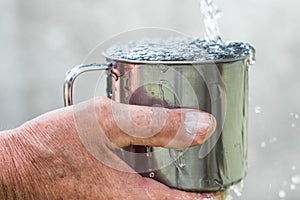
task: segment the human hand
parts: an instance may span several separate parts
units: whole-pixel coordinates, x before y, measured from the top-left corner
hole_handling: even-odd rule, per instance
[[[20,128],[2,133],[0,140],[1,153],[0,158],[1,164],[2,188],[0,188],[0,199],[138,199],[208,199],[213,200],[222,199],[224,195],[222,192],[215,194],[203,194],[180,191],[172,189],[154,180],[143,177],[131,170],[113,151],[119,147],[125,147],[131,144],[136,145],[163,146],[161,147],[181,149],[188,146],[202,144],[214,131],[216,124],[214,117],[209,114],[200,111],[188,109],[177,109],[171,110],[163,108],[147,107],[120,104],[103,97],[100,97],[74,106],[61,109],[43,115],[25,124]],[[192,113],[198,119],[190,118],[188,113]]]

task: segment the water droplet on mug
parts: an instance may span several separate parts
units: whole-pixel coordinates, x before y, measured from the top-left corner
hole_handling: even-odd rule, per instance
[[[266,147],[266,143],[265,142],[261,142],[261,148],[265,148]]]
[[[146,149],[147,157],[152,157],[151,146],[146,146]]]
[[[154,172],[150,172],[149,175],[150,178],[154,178],[155,174]]]
[[[262,108],[259,106],[255,106],[255,112],[256,114],[260,114],[262,112]]]
[[[296,126],[295,122],[294,124],[293,122],[291,125],[292,128],[295,128]]]
[[[297,114],[296,113],[294,117],[296,118],[294,119],[299,119],[299,115]]]
[[[285,198],[286,196],[286,192],[284,190],[280,190],[278,194],[281,199]]]
[[[294,171],[298,168],[294,165],[292,165],[291,169]]]
[[[160,65],[159,68],[161,72],[162,73],[166,73],[168,70],[169,69],[168,66],[164,65]]]

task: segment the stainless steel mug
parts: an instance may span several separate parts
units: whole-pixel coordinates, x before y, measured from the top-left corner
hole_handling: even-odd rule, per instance
[[[72,91],[74,80],[83,72],[98,70],[105,70],[107,74],[107,97],[121,103],[150,106],[163,106],[171,109],[180,108],[193,108],[212,113],[215,117],[218,125],[214,134],[204,144],[187,148],[182,151],[157,147],[131,146],[123,149],[122,158],[131,167],[144,176],[148,176],[176,189],[199,192],[208,191],[217,191],[225,189],[232,185],[241,181],[246,176],[247,154],[247,121],[248,81],[248,65],[250,55],[238,58],[211,61],[191,62],[161,62],[122,60],[107,57],[107,64],[93,64],[77,66],[67,73],[64,90],[65,106],[72,105]]]

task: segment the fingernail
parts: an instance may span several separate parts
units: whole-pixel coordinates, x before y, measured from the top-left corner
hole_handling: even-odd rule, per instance
[[[184,116],[184,123],[186,132],[191,135],[205,135],[212,132],[211,131],[214,129],[214,119],[210,114],[202,112],[186,112]]]

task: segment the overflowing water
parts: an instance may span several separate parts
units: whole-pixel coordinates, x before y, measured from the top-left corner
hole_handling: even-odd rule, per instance
[[[248,56],[252,59],[254,59],[254,48],[249,44],[242,42],[223,42],[207,41],[203,39],[198,38],[184,37],[172,37],[167,39],[151,38],[147,38],[142,40],[136,41],[131,41],[126,43],[114,45],[106,50],[104,53],[105,56],[109,58],[118,60],[141,61],[189,61],[193,62],[202,61],[213,61],[225,59],[233,59]]]

